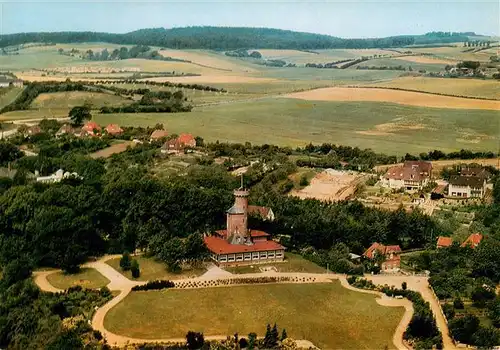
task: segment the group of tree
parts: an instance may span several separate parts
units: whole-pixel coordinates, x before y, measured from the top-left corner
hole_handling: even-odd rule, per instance
[[[397,66],[356,66],[356,69],[361,70],[389,70],[406,71],[407,68],[401,65]],[[413,70],[410,65],[407,70],[411,72]]]
[[[261,59],[262,58],[262,54],[258,51],[252,50],[254,51],[249,52],[249,50],[243,49],[239,49],[237,50],[231,51],[227,51],[226,50],[225,55],[230,57],[247,58]]]
[[[475,40],[473,41],[465,41],[463,47],[490,47],[491,43],[490,41]]]
[[[381,38],[355,39],[346,39],[325,35],[266,28],[226,27],[207,27],[172,28],[170,29],[160,28],[142,29],[123,34],[119,34],[92,32],[65,32],[5,34],[0,36],[0,47],[4,47],[28,43],[40,42],[51,43],[105,42],[119,44],[132,44],[140,46],[156,46],[180,49],[200,49],[235,50],[244,48],[297,49],[303,50],[320,49],[346,48],[353,49],[400,47],[410,45],[421,44],[467,42],[472,34],[468,33],[447,33],[433,32],[422,35],[404,35]]]
[[[135,278],[139,278],[140,276],[140,269],[139,264],[137,260],[130,257],[130,253],[126,252],[125,251],[120,259],[120,263],[119,264],[122,271],[131,271],[132,277]]]

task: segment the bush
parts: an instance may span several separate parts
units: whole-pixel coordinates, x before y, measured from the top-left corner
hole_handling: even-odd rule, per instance
[[[125,252],[122,256],[120,260],[120,266],[123,271],[127,271],[131,269],[131,261],[130,254],[127,252]]]
[[[186,335],[186,344],[188,349],[193,349],[193,350],[197,349],[201,349],[205,343],[203,334],[198,332],[189,331]]]
[[[131,263],[131,267],[130,268],[132,275],[133,278],[139,278],[140,276],[140,271],[139,264],[136,259],[133,259]]]
[[[448,321],[454,318],[455,314],[455,310],[453,306],[453,305],[447,303],[442,306],[443,312]]]
[[[134,286],[131,291],[139,291],[158,290],[176,287],[175,286],[175,283],[169,280],[154,280],[156,281],[151,281],[143,285]]]
[[[460,297],[458,297],[454,299],[453,304],[454,309],[464,309],[464,305],[463,302]]]

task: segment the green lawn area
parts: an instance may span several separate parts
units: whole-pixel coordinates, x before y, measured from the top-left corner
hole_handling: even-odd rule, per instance
[[[307,339],[322,349],[374,349],[393,348],[392,336],[404,312],[403,308],[384,307],[377,304],[374,296],[345,289],[337,280],[332,283],[259,285],[180,290],[133,292],[107,314],[104,323],[105,328],[117,334],[142,338],[159,338],[184,337],[188,330],[203,332],[205,336],[216,335],[231,335],[236,332],[244,337],[251,332],[256,332],[260,338],[264,336],[266,324],[276,322],[280,329],[285,328],[289,336],[295,339]]]
[[[261,264],[253,266],[227,267],[226,270],[232,273],[239,274],[248,273],[261,272],[260,268],[269,267],[274,267],[280,272],[293,272],[316,273],[325,273],[327,270],[317,265],[312,262],[305,259],[298,254],[290,253],[287,252],[285,255],[285,261],[281,263],[267,264]]]
[[[8,88],[0,88],[0,109],[6,106],[12,102],[16,99],[18,95],[20,95],[23,90],[23,88],[16,88],[10,87]]]
[[[498,145],[500,114],[493,110],[464,110],[431,108],[408,106],[389,103],[361,102],[311,101],[282,98],[268,98],[259,100],[195,108],[191,113],[109,114],[95,114],[94,119],[101,124],[116,123],[122,125],[153,126],[157,123],[163,123],[173,133],[189,132],[202,137],[208,141],[251,142],[257,144],[269,143],[290,146],[303,146],[311,142],[318,144],[324,142],[368,148],[378,151],[401,156],[408,152],[416,154],[439,148],[445,152],[455,151],[463,148],[475,150],[496,150]],[[380,134],[379,130],[387,127],[390,132]]]
[[[31,108],[38,109],[67,108],[69,109],[76,106],[80,106],[87,102],[92,104],[93,108],[97,109],[106,106],[118,106],[131,103],[134,101],[108,93],[103,93],[79,91],[73,91],[69,92],[42,93],[31,103]]]
[[[48,275],[47,278],[50,284],[57,288],[64,289],[74,286],[79,285],[85,288],[94,289],[100,288],[106,286],[110,281],[96,270],[92,268],[82,268],[80,272],[75,274],[66,274],[62,272],[57,272],[53,274]]]
[[[206,270],[204,268],[196,269],[185,269],[180,273],[177,274],[167,271],[166,265],[162,262],[155,259],[142,256],[131,257],[137,260],[139,264],[141,273],[140,277],[136,280],[145,281],[160,279],[170,280],[182,278],[186,278],[203,274]],[[127,278],[132,279],[131,271],[122,271],[119,264],[120,260],[119,257],[106,261],[106,263],[122,274]]]

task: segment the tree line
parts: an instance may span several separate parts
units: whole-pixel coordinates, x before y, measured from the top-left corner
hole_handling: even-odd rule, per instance
[[[468,41],[469,34],[463,33],[451,33],[445,36],[437,33],[428,33],[424,35],[404,35],[381,38],[357,39],[344,39],[332,36],[266,28],[224,27],[206,27],[173,28],[172,29],[158,28],[143,29],[123,34],[119,34],[96,32],[46,32],[7,34],[0,36],[0,47],[4,47],[26,43],[40,42],[53,43],[100,42],[166,47],[178,49],[199,49],[232,50],[247,48],[298,49],[304,50],[319,49],[347,48],[351,49],[397,47],[418,44],[461,42]]]

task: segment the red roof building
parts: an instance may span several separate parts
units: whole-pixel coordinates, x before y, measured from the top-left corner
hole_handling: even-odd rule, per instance
[[[123,129],[118,126],[120,125],[114,124],[109,124],[105,129],[108,134],[113,135],[118,135],[123,133]]]
[[[483,238],[483,235],[479,233],[473,233],[475,234],[471,234],[461,245],[461,247],[467,247],[475,248],[479,245]]]
[[[367,258],[371,260],[375,259],[379,254],[384,256],[385,260],[381,263],[381,269],[384,271],[395,271],[399,270],[400,264],[400,257],[401,249],[399,245],[394,245],[386,246],[380,243],[374,242],[365,252],[363,255]]]
[[[451,237],[449,237],[439,236],[437,242],[437,248],[445,248],[451,246],[453,242]]]
[[[248,199],[249,191],[245,189],[241,188],[234,191],[235,201],[234,205],[227,211],[226,216],[227,222],[226,229],[217,231],[212,235],[204,237],[204,241],[211,254],[212,259],[220,266],[233,266],[250,265],[273,262],[283,261],[284,257],[284,247],[280,244],[270,239],[270,235],[263,231],[248,229]]]
[[[249,205],[248,208],[248,212],[250,215],[259,216],[262,220],[266,221],[266,220],[270,221],[274,221],[275,217],[273,212],[271,208],[267,207],[251,205]]]
[[[96,122],[90,121],[82,127],[81,131],[83,135],[88,135],[93,136],[98,135],[101,131],[101,127]]]
[[[185,147],[196,147],[196,141],[193,135],[191,134],[180,134],[178,138],[177,139],[180,144]]]
[[[189,147],[194,148],[192,147],[196,147],[196,141],[194,137],[190,134],[181,134],[180,136],[174,139],[169,140],[165,142],[161,149],[162,154],[163,153],[177,153],[184,150],[185,148]]]
[[[405,161],[402,166],[396,166],[389,168],[385,175],[380,179],[383,186],[396,189],[405,188],[409,190],[422,189],[429,181],[432,175],[432,165],[430,162],[420,161]]]

